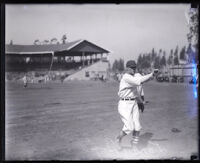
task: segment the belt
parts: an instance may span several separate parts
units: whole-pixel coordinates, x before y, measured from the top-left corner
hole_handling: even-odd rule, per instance
[[[135,100],[135,98],[121,98],[121,100],[130,101],[131,100]]]

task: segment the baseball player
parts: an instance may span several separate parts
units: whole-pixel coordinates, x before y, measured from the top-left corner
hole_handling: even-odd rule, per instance
[[[126,72],[122,77],[119,87],[118,95],[120,99],[118,105],[118,110],[121,119],[124,124],[122,129],[117,137],[117,142],[119,146],[119,149],[121,149],[121,142],[124,136],[128,135],[128,134],[132,133],[132,138],[133,138],[131,142],[133,146],[133,144],[137,144],[139,140],[139,135],[141,128],[140,122],[139,119],[139,111],[138,107],[139,107],[138,103],[143,104],[142,100],[139,94],[138,93],[138,86],[141,86],[141,84],[147,81],[151,78],[153,77],[154,73],[157,73],[154,71],[147,75],[141,76],[135,76],[136,68],[136,64],[134,60],[131,60],[126,63]]]

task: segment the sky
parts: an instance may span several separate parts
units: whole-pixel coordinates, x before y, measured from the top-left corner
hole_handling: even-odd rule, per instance
[[[13,44],[33,44],[34,40],[38,39],[42,41],[46,39],[49,40],[55,37],[60,41],[63,35],[67,34],[67,41],[73,41],[81,39],[87,40],[111,52],[108,57],[111,61],[121,58],[126,61],[130,59],[137,60],[138,54],[149,53],[154,48],[157,52],[161,49],[166,51],[166,55],[169,55],[170,50],[175,49],[177,45],[180,49],[184,46],[188,46],[187,38],[186,36],[189,30],[186,17],[186,13],[188,12],[190,4],[122,4],[118,5],[114,4],[30,4],[26,5],[20,4],[6,4],[6,18],[5,22],[6,36],[6,44],[13,40]]]

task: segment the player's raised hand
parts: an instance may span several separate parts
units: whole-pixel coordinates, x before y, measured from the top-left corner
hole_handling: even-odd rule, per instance
[[[154,69],[153,71],[154,75],[158,75],[159,69]]]
[[[154,73],[158,73],[159,71],[159,69],[154,69],[154,71],[153,69]]]

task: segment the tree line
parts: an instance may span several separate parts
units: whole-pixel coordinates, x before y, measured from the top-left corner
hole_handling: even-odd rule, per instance
[[[192,47],[188,46],[187,50],[185,46],[181,48],[180,52],[179,49],[179,48],[177,45],[176,48],[170,50],[170,53],[167,57],[166,52],[167,51],[160,49],[158,52],[153,48],[151,52],[143,54],[139,54],[137,61],[137,64],[139,69],[143,69],[152,68],[161,69],[167,66],[179,65],[180,64],[180,60],[185,61],[189,63],[191,63],[191,61],[193,57],[190,52],[189,54],[188,52],[191,48]]]
[[[34,40],[33,44],[35,45],[39,45],[44,44],[42,45],[46,44],[44,45],[49,44],[61,44],[55,36],[54,38],[53,38],[49,40],[45,39],[47,40],[40,41],[39,39]],[[65,44],[67,39],[67,38],[66,34],[64,34],[61,39],[62,44]]]
[[[158,52],[153,48],[151,52],[147,53],[139,54],[138,58],[137,59],[137,65],[138,69],[145,69],[152,68],[161,69],[167,66],[179,65],[181,60],[186,62],[187,63],[192,63],[195,58],[196,63],[197,62],[197,58],[195,53],[191,53],[191,45],[189,45],[186,50],[186,46],[182,47],[180,51],[178,46],[177,45],[175,49],[171,49],[169,55],[167,55],[165,50],[160,49]],[[115,72],[120,72],[124,71],[125,65],[124,66],[124,61],[121,57],[119,60],[114,60],[112,67],[112,70]]]
[[[40,45],[55,44],[62,44],[60,43],[64,44],[66,43],[67,38],[66,34],[64,34],[61,39],[61,42],[59,42],[57,38],[55,37],[49,40],[46,39],[42,41],[38,40],[40,39],[35,39],[33,43],[35,45]],[[10,40],[10,43],[8,44],[13,45],[13,40]]]

